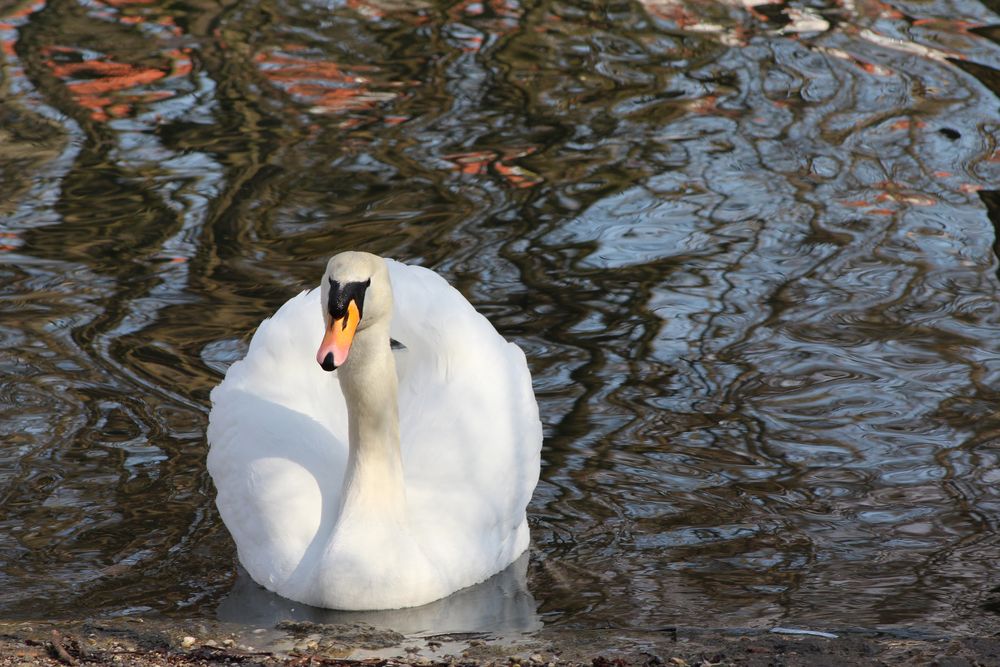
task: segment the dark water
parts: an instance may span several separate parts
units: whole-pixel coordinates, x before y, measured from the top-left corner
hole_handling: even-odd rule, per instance
[[[212,616],[243,607],[233,547],[215,510],[204,462],[208,394],[264,316],[319,276],[326,256],[359,247],[436,268],[528,353],[546,432],[542,478],[530,510],[534,541],[527,581],[535,623],[656,628],[662,625],[868,627],[960,632],[1000,631],[1000,317],[994,223],[1000,221],[999,17],[977,2],[843,0],[751,6],[750,2],[415,1],[43,0],[0,3],[3,66],[0,114],[0,617],[157,613]]]

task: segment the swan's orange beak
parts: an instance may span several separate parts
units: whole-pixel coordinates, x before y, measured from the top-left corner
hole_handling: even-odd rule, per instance
[[[347,313],[344,317],[332,321],[325,333],[324,337],[317,353],[317,361],[325,371],[332,371],[346,362],[360,318],[360,312],[354,300],[348,303]]]

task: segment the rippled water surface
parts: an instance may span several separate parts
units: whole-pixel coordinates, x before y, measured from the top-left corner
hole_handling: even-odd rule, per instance
[[[216,510],[204,461],[208,395],[264,315],[317,279],[329,254],[357,247],[435,268],[528,353],[546,432],[541,481],[529,511],[535,540],[527,570],[530,623],[650,628],[670,624],[765,627],[776,624],[982,633],[1000,630],[1000,315],[994,223],[1000,221],[999,17],[977,2],[842,0],[758,4],[752,1],[399,0],[17,0],[0,2],[0,369],[0,617],[157,613],[215,616],[274,602],[255,602]]]

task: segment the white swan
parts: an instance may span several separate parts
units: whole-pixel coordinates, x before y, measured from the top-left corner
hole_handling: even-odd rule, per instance
[[[330,259],[320,288],[294,296],[256,330],[244,360],[234,363],[211,396],[208,467],[217,489],[217,507],[237,546],[239,559],[255,581],[282,596],[310,605],[340,609],[386,609],[421,605],[488,578],[514,561],[529,545],[525,509],[538,479],[542,432],[523,351],[508,342],[459,293],[433,271],[360,252],[344,252]],[[401,342],[406,349],[390,350],[390,339]]]

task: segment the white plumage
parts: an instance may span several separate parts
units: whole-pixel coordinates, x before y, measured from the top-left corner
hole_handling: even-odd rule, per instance
[[[317,606],[342,609],[389,609],[424,604],[485,579],[512,563],[529,544],[525,509],[538,478],[542,431],[524,355],[516,345],[507,342],[460,294],[433,271],[361,253],[343,253],[330,261],[321,289],[304,292],[286,302],[254,335],[245,359],[234,364],[211,396],[208,466],[218,491],[217,506],[237,545],[240,560],[255,581],[286,598]],[[348,361],[331,374],[320,368],[316,355],[329,325],[327,280],[371,278]],[[398,386],[398,441],[393,443],[392,374],[393,359]],[[347,381],[357,433],[349,437],[347,399],[340,383]],[[389,351],[389,336],[407,346],[405,350]]]

